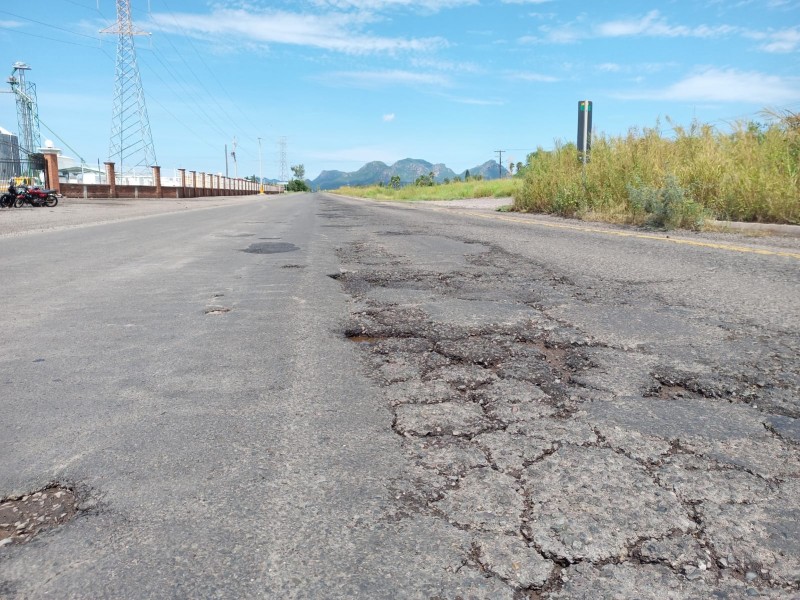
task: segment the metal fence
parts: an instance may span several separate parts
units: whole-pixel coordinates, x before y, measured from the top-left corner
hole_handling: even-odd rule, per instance
[[[0,159],[0,183],[5,183],[12,179],[18,182],[25,180],[29,183],[34,182],[42,183],[44,179],[44,173],[45,167],[44,156],[40,154],[30,154],[26,159],[16,160]]]

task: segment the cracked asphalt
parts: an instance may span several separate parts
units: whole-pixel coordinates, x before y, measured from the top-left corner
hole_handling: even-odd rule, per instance
[[[800,240],[666,233],[571,225],[552,219],[428,205],[387,205],[317,193],[61,231],[20,234],[0,241],[5,256],[44,246],[54,248],[56,265],[37,274],[16,263],[3,263],[3,282],[21,310],[0,316],[3,405],[0,498],[18,497],[59,482],[78,494],[76,518],[30,539],[0,546],[0,597],[182,597],[507,599],[638,598],[800,598]],[[45,287],[57,291],[50,311],[36,310],[36,296]]]

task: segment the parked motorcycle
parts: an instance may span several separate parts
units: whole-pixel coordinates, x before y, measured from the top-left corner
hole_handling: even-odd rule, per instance
[[[16,194],[14,206],[18,208],[27,203],[35,207],[47,206],[48,207],[55,207],[58,203],[58,199],[55,190],[41,190],[38,186],[30,187],[24,185],[16,187],[13,184],[9,186],[9,192]]]
[[[0,207],[5,208],[9,208],[13,207],[16,200],[16,194],[9,191],[0,195]]]

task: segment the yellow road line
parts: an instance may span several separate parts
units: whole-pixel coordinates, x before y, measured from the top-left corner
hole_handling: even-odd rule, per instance
[[[684,245],[717,249],[721,250],[770,256],[778,256],[800,260],[800,253],[760,249],[721,243],[704,242],[668,237],[651,234],[611,230],[575,225],[546,222],[503,215],[489,214],[457,209],[440,209],[427,207],[431,210],[439,210],[445,212],[455,210],[460,213],[481,218],[559,229],[564,229],[622,237],[645,239]]]

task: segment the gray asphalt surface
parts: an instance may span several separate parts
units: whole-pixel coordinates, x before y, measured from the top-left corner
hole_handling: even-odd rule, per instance
[[[0,542],[0,598],[606,598],[797,597],[800,592],[800,244],[785,240],[639,232],[472,209],[376,204],[319,194],[276,198],[238,200],[230,205],[109,222],[40,231],[33,208],[8,234],[0,212],[0,278],[6,309],[0,316],[0,498],[15,498],[57,482],[79,494],[76,518],[25,541]]]

